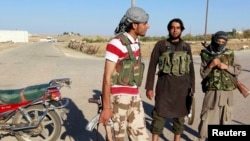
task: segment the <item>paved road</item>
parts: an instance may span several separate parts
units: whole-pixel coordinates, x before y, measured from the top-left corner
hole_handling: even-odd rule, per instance
[[[7,89],[24,87],[30,85],[38,84],[50,81],[51,79],[68,77],[72,79],[72,84],[71,89],[63,89],[63,96],[70,98],[71,102],[69,106],[70,112],[67,116],[59,141],[65,140],[66,141],[92,141],[96,140],[96,132],[89,132],[84,129],[88,121],[94,117],[97,111],[97,106],[93,104],[88,104],[88,98],[100,95],[101,90],[104,58],[97,58],[79,53],[68,51],[65,52],[54,47],[52,43],[35,43],[24,46],[21,46],[0,52],[0,89]],[[196,91],[195,95],[196,99],[196,114],[194,124],[190,126],[186,124],[185,127],[186,129],[182,137],[183,141],[189,141],[198,135],[197,128],[199,120],[199,114],[201,107],[203,95],[200,88],[199,64],[200,60],[198,56],[194,56],[196,76]],[[250,124],[250,111],[248,110],[250,105],[250,98],[243,98],[237,90],[235,91],[234,110],[234,117],[233,124]],[[250,70],[249,57],[250,51],[243,51],[235,53],[242,64],[243,71],[239,79],[250,88],[249,74]],[[151,112],[155,101],[149,101],[145,96],[144,83],[140,89],[141,91],[146,114],[146,124],[148,129],[150,129],[151,117]],[[171,132],[171,121],[168,120],[164,129],[164,133],[161,138],[162,141],[168,141],[173,139],[173,135]],[[98,140],[103,141],[104,129],[100,125],[99,129]],[[2,139],[5,141],[13,141],[16,139],[12,137],[7,137]],[[147,69],[148,66],[148,60],[145,60]]]

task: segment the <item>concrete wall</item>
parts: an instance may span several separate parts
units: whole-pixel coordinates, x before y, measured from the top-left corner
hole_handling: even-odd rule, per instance
[[[28,37],[28,32],[26,31],[21,31],[15,30],[17,31],[13,30],[14,31],[8,30],[0,30],[0,42],[29,42]]]

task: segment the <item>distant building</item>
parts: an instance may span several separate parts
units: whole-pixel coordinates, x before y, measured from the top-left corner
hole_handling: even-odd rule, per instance
[[[28,36],[29,36],[27,31],[11,30],[0,30],[0,42],[12,42],[16,43],[17,42],[21,42],[25,43],[29,42]]]
[[[241,36],[243,33],[243,31],[237,31],[236,33],[240,34]]]

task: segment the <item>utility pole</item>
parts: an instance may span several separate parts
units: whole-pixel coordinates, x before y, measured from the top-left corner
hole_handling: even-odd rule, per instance
[[[134,7],[135,5],[135,1],[137,0],[131,0],[131,7]]]
[[[206,40],[207,28],[207,24],[208,12],[208,8],[209,0],[207,0],[206,9],[206,13],[205,26],[204,38],[204,42],[206,45]]]

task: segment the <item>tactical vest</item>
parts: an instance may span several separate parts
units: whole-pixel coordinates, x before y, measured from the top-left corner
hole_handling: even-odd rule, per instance
[[[138,61],[135,57],[131,48],[130,43],[130,42],[127,37],[123,34],[119,34],[118,36],[117,34],[117,38],[121,39],[122,43],[126,46],[127,50],[128,50],[129,56],[118,62],[117,62],[115,71],[112,75],[112,85],[116,85],[135,86],[133,85],[141,86],[145,66],[143,62],[141,62],[141,56],[140,54]]]
[[[203,91],[212,90],[212,91],[217,90],[230,91],[235,89],[236,87],[233,81],[230,77],[228,73],[224,72],[224,70],[219,69],[215,67],[215,68],[212,69],[208,76],[204,79],[202,83]],[[226,49],[224,53],[219,55],[212,55],[208,50],[204,49],[202,49],[200,54],[202,61],[205,61],[208,65],[214,58],[218,58],[221,62],[226,64],[229,65],[233,65],[234,59],[234,54],[233,50],[229,49]]]
[[[158,68],[159,70],[158,74],[160,73],[177,76],[181,76],[184,75],[189,74],[190,70],[190,66],[191,60],[190,56],[187,52],[187,46],[184,45],[184,43],[182,44],[184,51],[172,51],[168,49],[167,51],[163,52],[159,58]],[[166,42],[166,47],[169,47],[170,49],[170,44],[167,40]]]

